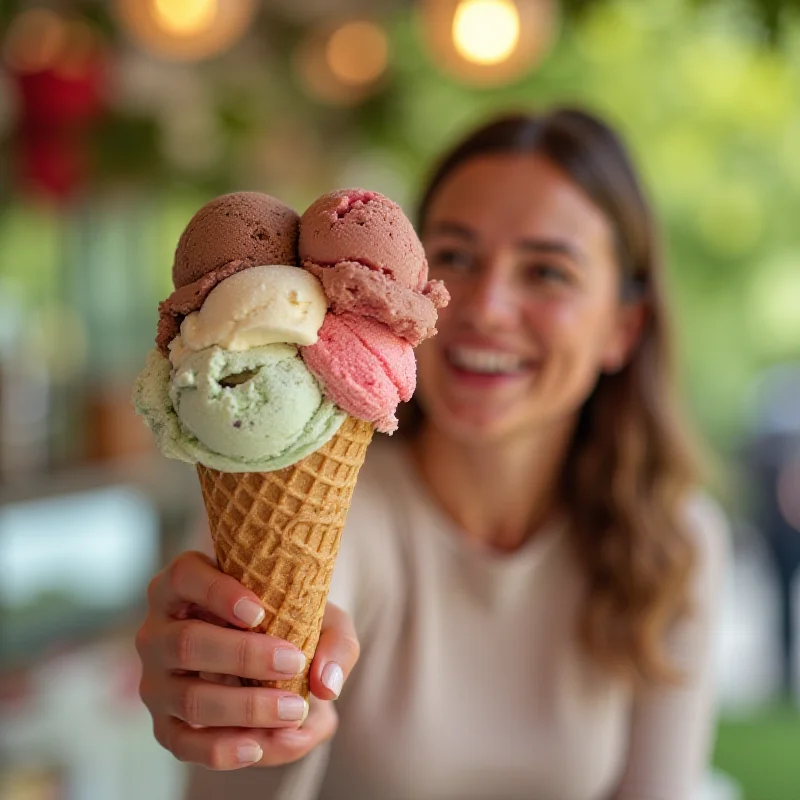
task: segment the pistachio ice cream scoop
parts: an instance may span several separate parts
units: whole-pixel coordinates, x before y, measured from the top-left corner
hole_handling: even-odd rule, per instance
[[[186,352],[170,378],[171,364],[156,349],[150,352],[145,369],[138,379],[134,394],[134,404],[155,434],[160,448],[166,455],[193,463],[200,462],[215,469],[233,472],[277,470],[294,463],[318,448],[337,431],[347,415],[324,397],[318,383],[305,366],[295,345],[273,344],[238,352],[224,350],[215,346],[196,352]]]

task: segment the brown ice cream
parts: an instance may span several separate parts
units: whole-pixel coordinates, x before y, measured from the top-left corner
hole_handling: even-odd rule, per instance
[[[427,281],[427,263],[423,248],[410,222],[398,205],[378,193],[357,189],[330,192],[316,200],[303,215],[300,222],[299,251],[302,265],[321,280],[332,311],[339,314],[349,312],[373,318],[389,326],[393,332],[415,346],[436,333],[437,309],[447,305],[449,294],[440,281]]]
[[[200,307],[210,292],[219,282],[241,270],[249,267],[274,264],[296,265],[299,219],[295,211],[269,195],[253,192],[238,192],[218,197],[201,208],[192,218],[181,236],[176,250],[172,272],[175,291],[159,305],[159,318],[156,343],[161,353],[168,356],[168,345],[179,332],[183,318]]]
[[[297,265],[298,217],[295,211],[269,195],[253,192],[238,192],[216,198],[201,208],[192,218],[181,236],[176,250],[172,273],[174,287],[179,288],[185,286],[229,262],[239,260],[250,262],[250,266],[276,264]]]

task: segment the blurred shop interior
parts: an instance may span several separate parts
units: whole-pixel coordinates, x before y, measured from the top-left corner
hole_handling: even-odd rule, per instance
[[[194,470],[161,457],[130,404],[131,385],[154,338],[158,302],[170,292],[171,254],[192,212],[217,193],[247,189],[265,191],[302,210],[320,193],[340,186],[364,186],[395,198],[413,215],[416,193],[435,156],[458,134],[495,111],[577,102],[597,110],[623,131],[642,167],[664,224],[686,395],[701,430],[725,467],[728,490],[721,496],[734,528],[734,565],[726,597],[717,673],[721,718],[706,800],[796,800],[800,783],[798,700],[800,687],[800,311],[800,11],[792,0],[14,0],[0,2],[0,698],[0,797],[4,800],[168,800],[179,797],[182,769],[153,740],[148,716],[138,699],[137,661],[132,642],[150,575],[186,545],[202,503]]]

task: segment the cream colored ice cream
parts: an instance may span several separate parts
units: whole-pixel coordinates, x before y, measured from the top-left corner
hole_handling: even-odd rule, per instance
[[[214,346],[233,352],[242,351],[271,344],[286,343],[306,346],[316,343],[327,309],[327,300],[320,282],[307,271],[293,266],[268,265],[249,268],[233,275],[218,284],[210,293],[200,309],[188,315],[181,324],[181,333],[170,345],[170,360],[177,369],[185,355]]]

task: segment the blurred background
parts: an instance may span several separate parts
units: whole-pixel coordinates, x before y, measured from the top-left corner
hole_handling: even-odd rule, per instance
[[[259,0],[1,0],[0,5],[0,681],[0,796],[4,800],[171,800],[180,796],[182,769],[153,742],[148,715],[139,703],[137,663],[131,639],[141,617],[145,585],[153,572],[182,548],[201,502],[194,470],[160,457],[130,406],[131,384],[154,338],[157,302],[169,293],[172,252],[193,211],[217,193],[248,188],[274,194],[301,211],[322,191],[353,184],[384,192],[413,212],[417,190],[434,157],[461,132],[494,111],[576,102],[597,110],[624,132],[649,183],[665,226],[686,394],[701,428],[725,466],[728,491],[722,497],[734,528],[734,559],[717,650],[717,684],[722,716],[704,800],[795,800],[800,794],[800,644],[800,159],[800,11],[794,0]]]

